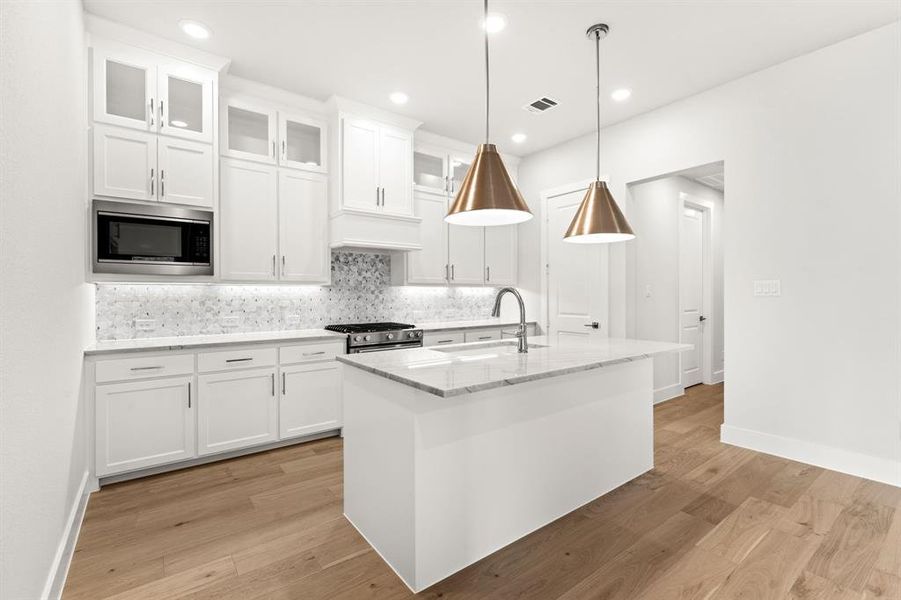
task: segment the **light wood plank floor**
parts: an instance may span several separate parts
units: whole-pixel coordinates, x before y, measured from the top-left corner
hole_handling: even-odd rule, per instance
[[[695,386],[685,396],[655,408],[656,469],[522,539],[419,594],[423,598],[635,599],[740,599],[847,600],[901,599],[901,489],[726,445],[717,440],[723,410],[721,386]],[[172,598],[399,599],[413,596],[342,516],[342,442],[334,438],[106,487],[91,497],[65,590],[65,600],[111,598]]]

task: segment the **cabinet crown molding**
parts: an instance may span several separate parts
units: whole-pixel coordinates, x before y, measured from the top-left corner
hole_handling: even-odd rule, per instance
[[[422,125],[421,121],[413,119],[361,103],[338,96],[333,96],[326,102],[334,111],[340,114],[346,114],[365,119],[369,119],[408,130],[414,131]]]

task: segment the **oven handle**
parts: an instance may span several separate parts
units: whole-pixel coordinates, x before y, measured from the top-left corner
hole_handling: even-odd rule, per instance
[[[397,349],[422,347],[421,341],[416,342],[406,342],[387,345],[359,348],[350,349],[350,353],[367,353],[384,351]]]

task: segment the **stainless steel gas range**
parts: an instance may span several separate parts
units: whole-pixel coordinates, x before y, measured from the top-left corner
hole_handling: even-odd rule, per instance
[[[338,324],[325,326],[327,330],[348,334],[346,346],[348,354],[356,353],[375,352],[399,349],[421,347],[423,343],[423,331],[410,324],[389,322],[385,323]]]

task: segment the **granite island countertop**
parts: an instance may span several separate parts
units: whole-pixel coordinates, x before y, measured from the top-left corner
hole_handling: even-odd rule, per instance
[[[614,338],[601,338],[587,342],[560,343],[545,336],[529,337],[529,352],[524,354],[517,353],[517,339],[451,345],[445,346],[337,356],[337,360],[347,365],[441,397],[450,397],[574,373],[647,358],[664,353],[678,352],[693,348],[688,344]]]

